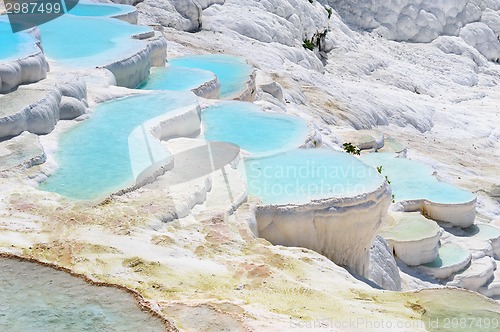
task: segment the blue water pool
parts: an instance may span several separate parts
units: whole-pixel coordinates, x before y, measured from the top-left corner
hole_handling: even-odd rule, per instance
[[[198,69],[170,66],[169,67],[155,68],[151,68],[150,77],[137,88],[145,90],[173,90],[178,91],[185,90],[185,91],[194,89],[206,83],[215,79],[215,74],[208,71]]]
[[[204,109],[202,113],[203,128],[205,139],[212,141],[216,141],[232,143],[253,154],[257,154],[269,153],[284,149],[297,147],[304,143],[308,132],[307,124],[301,118],[273,113],[264,112],[257,106],[251,103],[231,101],[227,101],[219,103],[214,106]]]
[[[224,55],[202,55],[200,56],[192,56],[169,59],[170,65],[174,67],[181,67],[202,69],[213,72],[218,78],[221,84],[221,98],[229,98],[234,96],[245,89],[246,83],[249,79],[249,75],[252,73],[253,69],[244,59],[236,57]]]
[[[102,16],[106,17],[115,16],[120,14],[124,14],[135,11],[135,8],[133,6],[112,4],[107,3],[105,4],[80,1],[75,7],[68,12],[69,14],[79,16]]]
[[[133,35],[147,32],[152,29],[146,27],[133,25],[119,20],[100,17],[83,17],[71,15],[64,15],[39,27],[42,37],[44,50],[47,57],[58,62],[58,64],[74,67],[90,67],[106,65],[128,57],[133,55],[145,47],[146,42],[132,38]]]
[[[2,289],[0,293],[0,331],[7,331],[165,331],[166,327],[160,319],[141,309],[132,294],[116,288],[90,285],[81,279],[64,272],[29,262],[0,257],[0,282]]]
[[[0,17],[0,63],[10,61],[28,56],[37,52],[36,39],[27,33],[23,32],[13,33],[11,28],[9,22],[6,17]]]
[[[297,149],[263,158],[249,158],[245,162],[248,190],[250,195],[257,196],[266,204],[308,203],[312,200],[333,197],[350,197],[365,193],[373,192],[382,185],[384,179],[377,171],[361,162],[356,158],[345,153],[322,149]]]
[[[169,155],[157,140],[150,140],[146,134],[147,128],[140,126],[146,121],[156,117],[196,103],[195,95],[188,93],[162,92],[124,98],[104,103],[97,106],[91,119],[84,121],[60,137],[57,159],[60,168],[41,185],[42,190],[58,193],[69,198],[82,199],[98,199],[115,192],[133,185],[142,171],[151,166],[163,162]]]
[[[439,253],[437,258],[433,261],[424,265],[425,267],[436,268],[441,268],[455,265],[468,260],[470,256],[470,252],[467,250],[459,246],[452,243],[447,243],[442,245],[439,249]]]
[[[432,202],[446,204],[454,204],[467,203],[473,201],[476,197],[471,193],[449,184],[438,181],[433,175],[433,169],[421,163],[404,158],[397,158],[397,155],[393,153],[370,153],[362,157],[363,162],[374,167],[383,166],[382,174],[387,176],[391,182],[391,186],[396,201],[427,199]]]

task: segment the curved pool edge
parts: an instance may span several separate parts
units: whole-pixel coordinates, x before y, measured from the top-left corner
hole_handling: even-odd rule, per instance
[[[74,114],[66,110],[79,110],[84,112],[86,109],[87,86],[84,80],[75,76],[70,76],[61,81],[62,84],[45,89],[46,93],[35,101],[25,106],[20,110],[0,118],[0,139],[2,138],[20,135],[24,131],[39,135],[48,134],[53,131],[55,127],[60,120],[74,119],[82,114]]]
[[[256,83],[256,72],[255,68],[254,68],[251,73],[248,77],[248,79],[245,83],[245,88],[241,91],[237,93],[234,95],[228,97],[227,99],[231,100],[242,101],[252,102],[255,100],[256,90],[257,92]]]
[[[201,85],[195,88],[191,89],[192,92],[198,96],[202,98],[211,99],[219,99],[220,97],[220,91],[221,85],[219,79],[215,76],[211,81],[205,82]]]
[[[391,192],[390,187],[384,179],[376,190],[350,197],[335,197],[313,200],[308,203],[296,204],[266,205],[261,203],[255,205],[255,213],[257,236],[262,237],[276,245],[303,247],[313,250],[327,257],[340,266],[345,266],[357,273],[364,276],[368,275],[369,266],[369,250],[378,230],[386,215],[391,199]]]
[[[11,259],[38,264],[44,266],[67,273],[74,277],[79,278],[89,284],[94,286],[103,287],[112,287],[126,292],[132,295],[135,299],[140,308],[146,311],[151,315],[159,319],[164,325],[167,331],[178,331],[174,324],[166,317],[158,309],[154,308],[154,304],[150,301],[146,300],[138,291],[120,284],[100,281],[95,280],[84,274],[73,271],[71,268],[65,267],[53,262],[49,262],[41,261],[33,257],[19,255],[7,252],[0,252],[0,257],[3,258]]]
[[[154,32],[154,36],[145,38],[146,46],[134,54],[126,58],[118,60],[102,66],[97,66],[97,68],[105,68],[112,72],[115,78],[117,87],[118,86],[134,89],[149,76],[151,66],[152,67],[163,67],[165,63],[167,48],[167,41],[160,33]]]
[[[476,208],[477,196],[474,199],[468,202],[460,203],[437,203],[427,199],[409,200],[404,200],[399,202],[403,208],[403,212],[413,212],[420,211],[424,215],[436,221],[443,222],[462,228],[473,226],[476,214]]]
[[[446,265],[439,267],[432,267],[423,265],[418,267],[420,270],[436,279],[446,279],[468,266],[472,259],[472,255],[469,251],[468,253],[463,259],[455,263]],[[465,250],[459,246],[452,243],[446,243],[441,246],[454,246],[459,248]]]

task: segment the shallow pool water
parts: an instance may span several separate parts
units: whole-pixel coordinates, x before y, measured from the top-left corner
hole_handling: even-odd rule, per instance
[[[438,181],[433,175],[433,169],[424,164],[404,158],[397,158],[397,155],[393,153],[370,153],[362,156],[362,161],[374,167],[383,166],[382,174],[387,176],[391,183],[392,190],[396,201],[426,199],[435,203],[452,204],[468,203],[474,200],[475,196],[471,193],[450,184]]]
[[[35,263],[0,257],[0,284],[2,288],[0,292],[0,331],[7,331],[165,331],[165,327],[160,319],[141,309],[133,295],[123,290],[115,288],[91,285],[84,281],[65,272]]]
[[[128,57],[133,55],[145,47],[146,42],[132,38],[133,35],[144,33],[151,30],[147,27],[134,25],[115,19],[100,17],[83,17],[71,15],[64,15],[54,20],[39,26],[41,32],[45,54],[50,59],[57,61],[57,64],[74,67],[90,67],[106,65]]]
[[[307,136],[308,130],[307,124],[302,118],[275,113],[263,112],[260,107],[252,103],[232,101],[225,101],[217,104],[211,107],[204,109],[202,113],[203,129],[204,135],[207,140],[225,142],[236,144],[241,148],[255,155],[272,153],[280,150],[294,148],[303,144]]]
[[[82,199],[97,199],[135,184],[137,178],[143,170],[155,164],[163,162],[169,156],[167,152],[157,140],[150,140],[146,133],[148,129],[141,125],[146,121],[167,113],[176,111],[178,108],[195,104],[196,100],[194,95],[190,93],[162,92],[124,98],[97,105],[91,118],[80,123],[60,137],[56,158],[60,168],[42,184],[39,189],[58,193],[69,198]]]
[[[79,16],[104,16],[108,17],[127,13],[134,11],[134,7],[129,5],[103,4],[80,1],[75,7],[68,11],[68,14]]]
[[[197,69],[171,66],[168,67],[156,68],[151,69],[148,79],[139,86],[138,89],[149,90],[172,90],[176,91],[185,90],[191,90],[203,85],[203,84],[215,79],[215,74],[208,71]]]
[[[476,238],[486,240],[490,239],[494,239],[500,237],[500,229],[497,228],[493,226],[485,224],[476,224],[464,230],[466,232],[472,236]]]
[[[4,17],[0,17],[0,63],[14,60],[31,55],[38,51],[36,44],[36,39],[27,33],[23,32],[13,33],[10,25],[8,20]]]
[[[247,80],[248,81],[253,70],[252,66],[247,63],[244,59],[237,57],[225,55],[206,55],[183,57],[169,59],[168,61],[171,66],[178,67],[195,68],[213,72],[218,78],[221,84],[221,98],[229,98],[234,96],[245,89]]]
[[[454,265],[460,263],[464,261],[469,257],[470,253],[469,251],[457,245],[451,243],[447,243],[442,245],[439,249],[438,257],[432,262],[423,265],[432,268],[439,268]]]
[[[257,196],[266,204],[308,203],[312,200],[333,197],[350,197],[365,193],[373,192],[382,185],[383,179],[374,169],[364,164],[356,158],[345,153],[322,149],[296,149],[267,157],[246,159],[245,165],[249,195]]]

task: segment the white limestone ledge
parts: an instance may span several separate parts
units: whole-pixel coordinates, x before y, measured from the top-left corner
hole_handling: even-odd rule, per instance
[[[249,78],[246,83],[245,86],[244,90],[239,93],[235,98],[231,98],[234,99],[232,100],[253,102],[254,101],[257,89],[256,86],[256,71],[254,70],[249,76]]]
[[[45,153],[40,143],[38,136],[27,132],[25,132],[14,138],[0,142],[0,174],[13,169],[25,169],[45,163],[46,158]]]
[[[369,267],[370,271],[368,279],[374,282],[383,289],[395,291],[401,291],[401,279],[398,266],[392,254],[391,248],[388,244],[382,237],[377,235],[370,250],[370,263]]]
[[[257,235],[266,239],[275,245],[309,248],[327,257],[340,266],[344,266],[361,275],[368,276],[369,272],[369,252],[376,234],[386,215],[391,198],[391,193],[388,184],[384,181],[375,191],[352,197],[340,198],[330,198],[312,201],[306,204],[296,205],[257,205],[255,209],[255,215],[257,223]]]
[[[436,264],[436,266],[428,265],[423,265],[419,267],[420,270],[436,279],[446,279],[467,267],[471,261],[472,257],[471,253],[464,249],[452,243],[447,243],[442,245],[440,249],[440,254],[445,247],[450,248],[456,252],[460,252],[464,254],[457,259],[454,260],[450,263],[446,263],[447,257],[439,256],[439,264]]]
[[[35,134],[47,134],[51,132],[59,120],[64,120],[73,119],[85,113],[88,105],[86,101],[87,95],[86,85],[83,79],[71,75],[68,77],[61,77],[62,80],[55,84],[39,84],[21,88],[16,91],[4,96],[0,96],[0,102],[2,105],[0,112],[0,138],[6,138],[18,135],[25,131]]]
[[[304,144],[300,145],[299,148],[318,148],[322,146],[322,136],[320,131],[318,127],[312,123],[308,123],[308,133],[306,138]]]
[[[478,289],[478,292],[488,297],[492,297],[497,299],[498,301],[498,296],[500,296],[500,263],[497,259],[497,261],[495,261],[495,269],[493,277],[483,286]]]
[[[149,76],[150,67],[161,67],[165,66],[167,42],[160,32],[151,31],[144,34],[134,36],[135,39],[147,40],[147,46],[134,55],[130,57],[100,67],[105,68],[111,71],[115,77],[116,83],[119,86],[130,88],[135,88]]]
[[[131,24],[137,24],[138,22],[138,13],[137,9],[133,6],[130,5],[126,7],[129,7],[128,11],[123,11],[122,13],[110,16],[113,18],[119,19],[123,21],[127,22]],[[124,6],[122,5],[119,7],[123,10],[124,10]],[[108,6],[111,4],[107,4]]]
[[[424,215],[436,221],[445,222],[457,227],[466,228],[472,226],[474,222],[476,214],[476,197],[472,201],[463,203],[449,204],[438,203],[427,200],[426,199],[401,201],[400,203],[404,211],[409,212],[419,211]]]
[[[393,253],[407,265],[413,266],[431,262],[435,260],[438,256],[439,242],[442,232],[441,228],[432,220],[427,219],[418,213],[410,214],[395,215],[395,217],[400,219],[396,224],[391,227],[380,232],[380,234],[389,244]]]
[[[0,62],[0,94],[8,93],[17,89],[20,85],[37,82],[45,78],[47,73],[49,70],[49,66],[44,55],[43,50],[39,42],[38,41],[36,48],[33,53],[21,58],[5,62]],[[32,35],[40,41],[40,35],[37,28],[33,28],[27,32]]]
[[[209,81],[202,84],[202,85],[191,90],[193,93],[200,97],[208,99],[216,99],[220,98],[220,90],[221,86],[220,82],[216,76],[211,80]]]

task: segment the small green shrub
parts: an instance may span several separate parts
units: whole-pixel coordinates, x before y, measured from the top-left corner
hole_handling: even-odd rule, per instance
[[[333,14],[333,12],[332,8],[328,7],[325,7],[325,8],[328,13],[328,19],[330,19]]]
[[[315,45],[311,40],[307,39],[305,39],[303,45],[303,47],[312,51],[314,50]]]
[[[344,150],[346,152],[355,155],[360,155],[361,149],[358,148],[351,143],[349,142],[343,144]]]

